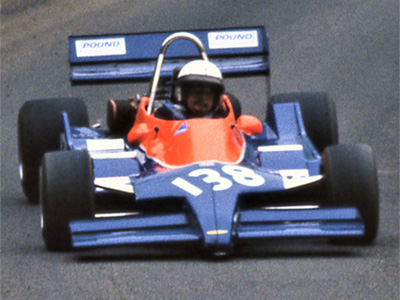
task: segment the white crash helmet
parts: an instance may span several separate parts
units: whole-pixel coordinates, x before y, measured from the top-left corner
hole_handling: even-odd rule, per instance
[[[218,106],[220,97],[224,90],[223,79],[222,74],[218,67],[214,64],[208,61],[204,60],[195,60],[190,62],[183,66],[179,72],[175,83],[176,87],[176,98],[178,102],[184,102],[186,98],[186,94],[188,90],[192,87],[196,85],[206,85],[212,88],[215,94],[215,98],[214,105],[216,108]]]

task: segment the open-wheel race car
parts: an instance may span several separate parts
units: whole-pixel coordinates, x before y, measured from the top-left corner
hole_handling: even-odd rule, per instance
[[[290,93],[267,97],[265,122],[241,113],[240,100],[226,92],[220,97],[225,112],[209,118],[187,117],[175,109],[181,105],[175,82],[182,67],[193,60],[211,62],[220,70],[224,77],[262,75],[269,79],[269,56],[267,33],[263,27],[202,30],[174,33],[164,32],[98,36],[74,36],[69,39],[71,79],[74,84],[120,80],[135,81],[151,79],[149,92],[137,100],[109,100],[107,108],[108,129],[90,127],[86,106],[81,99],[71,98],[27,101],[20,110],[18,124],[20,168],[23,190],[31,202],[40,203],[43,238],[48,249],[57,251],[103,246],[193,243],[199,245],[206,254],[229,254],[242,241],[256,241],[278,238],[321,238],[348,243],[368,244],[373,242],[377,234],[379,217],[377,174],[371,147],[361,144],[339,144],[335,106],[325,93]]]

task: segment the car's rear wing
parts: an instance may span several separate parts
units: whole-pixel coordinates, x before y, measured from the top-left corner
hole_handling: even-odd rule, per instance
[[[153,74],[157,57],[164,40],[174,32],[156,32],[152,33],[144,33],[86,36],[73,36],[69,38],[69,60],[71,68],[71,80],[72,84],[92,83],[108,81],[132,81],[145,80],[151,78]],[[263,26],[255,27],[185,31],[193,34],[199,38],[203,44],[210,60],[220,68],[225,77],[234,76],[269,75],[269,52],[267,32]],[[161,75],[163,77],[172,75],[175,68],[180,67],[186,62],[200,57],[199,52],[195,45],[187,40],[177,40],[171,44],[166,53]]]

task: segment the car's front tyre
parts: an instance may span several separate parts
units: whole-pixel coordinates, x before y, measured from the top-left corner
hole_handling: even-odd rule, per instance
[[[91,160],[89,154],[85,151],[64,151],[62,152],[51,152],[44,155],[41,171],[41,188],[40,192],[42,232],[47,249],[54,251],[67,251],[71,249],[71,235],[69,225],[70,220],[90,218],[94,216],[94,191],[93,172]]]
[[[326,176],[325,185],[325,200],[324,204],[335,206],[339,205],[344,206],[354,206],[359,210],[365,226],[365,232],[362,237],[355,239],[346,239],[342,241],[346,243],[369,244],[373,242],[376,237],[378,231],[379,215],[379,192],[376,165],[371,147],[364,144],[360,144],[350,145],[342,144],[327,147],[323,153],[323,172]],[[339,239],[333,239],[334,243],[340,241]]]

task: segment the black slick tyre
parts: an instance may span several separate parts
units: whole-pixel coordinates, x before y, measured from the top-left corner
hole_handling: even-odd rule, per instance
[[[378,231],[379,215],[379,192],[376,166],[372,150],[368,145],[359,144],[353,145],[336,145],[327,147],[323,153],[323,172],[326,176],[325,185],[325,200],[324,204],[331,206],[355,206],[359,210],[365,226],[365,235],[356,239],[345,239],[343,240],[335,239],[331,241],[336,242],[354,244],[371,244],[376,237]]]
[[[71,126],[76,126],[89,127],[89,120],[86,105],[81,99],[69,98],[33,100],[24,103],[19,112],[18,119],[18,143],[19,157],[21,181],[23,190],[28,199],[32,203],[39,203],[39,168],[44,153],[51,151],[59,150],[60,144],[60,135],[64,130],[62,112],[67,112]]]
[[[309,138],[320,154],[328,146],[338,144],[339,141],[337,117],[335,103],[330,99],[326,93],[310,92],[299,92],[295,93],[279,94],[271,97],[270,104],[299,102],[305,129]]]
[[[237,119],[241,116],[242,112],[242,109],[241,104],[238,98],[234,95],[232,93],[226,92],[225,94],[227,95],[231,103],[235,117],[235,119]]]
[[[71,237],[69,223],[71,220],[92,218],[94,215],[94,192],[93,173],[91,161],[89,154],[85,151],[64,151],[60,152],[51,152],[44,155],[41,171],[41,191],[40,199],[42,231],[43,236],[47,249],[53,251],[67,251],[71,249]]]
[[[108,127],[112,133],[117,134],[123,136],[127,134],[134,124],[137,110],[136,108],[130,100],[112,100],[112,99],[107,102],[107,123]]]

